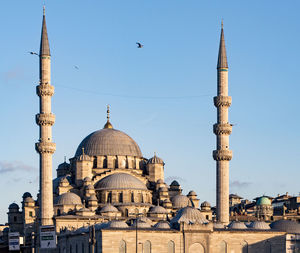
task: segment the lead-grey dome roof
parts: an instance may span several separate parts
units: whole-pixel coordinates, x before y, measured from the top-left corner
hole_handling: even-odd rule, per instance
[[[81,198],[76,194],[71,192],[67,192],[59,196],[58,197],[56,204],[57,205],[81,205],[82,203]]]
[[[180,209],[177,213],[175,217],[171,220],[171,224],[183,222],[187,224],[204,224],[208,223],[208,220],[204,218],[203,214],[197,209],[193,207],[186,207],[181,209]]]
[[[113,220],[109,222],[108,225],[109,228],[128,228],[128,226],[124,221],[120,220]]]
[[[181,195],[175,195],[175,196],[171,198],[172,203],[173,207],[177,209],[179,208],[183,208],[189,206],[191,206],[191,202],[189,198],[187,196]]]
[[[161,221],[154,225],[155,228],[162,229],[170,229],[171,228],[169,222],[165,221]]]
[[[111,212],[115,213],[120,211],[117,209],[117,208],[110,204],[108,204],[101,208],[102,209],[98,212],[102,213],[106,213]]]
[[[107,129],[102,129],[94,132],[87,136],[79,145],[75,154],[76,157],[82,155],[82,148],[84,148],[84,153],[89,156],[106,155],[134,156],[139,157],[143,157],[139,147],[135,141],[125,133],[115,129],[105,128]]]
[[[244,222],[236,221],[232,221],[228,226],[229,229],[248,229]]]
[[[144,183],[135,177],[129,174],[125,173],[117,173],[110,175],[102,179],[96,183],[95,188],[99,190],[127,189],[143,190],[147,190],[147,188]]]
[[[270,226],[264,221],[255,221],[251,222],[251,223],[249,227],[250,228],[257,230],[269,230],[270,228]]]
[[[271,229],[272,229],[285,232],[292,233],[300,233],[300,223],[295,221],[289,220],[279,220],[274,222],[270,224]]]

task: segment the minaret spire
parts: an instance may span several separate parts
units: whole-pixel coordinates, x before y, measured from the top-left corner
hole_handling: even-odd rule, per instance
[[[218,58],[217,69],[224,68],[228,68],[228,65],[226,51],[224,35],[223,22],[223,20],[222,19],[221,26],[221,33],[220,40],[219,51]]]
[[[232,125],[228,121],[228,109],[231,104],[231,98],[228,94],[228,67],[225,44],[223,26],[223,20],[221,26],[221,33],[219,51],[217,67],[217,95],[214,99],[214,104],[217,109],[217,123],[213,125],[213,130],[217,138],[217,145],[216,150],[213,151],[213,157],[216,162],[216,195],[217,217],[217,221],[227,225],[229,222],[229,162],[232,158],[232,152],[229,148],[229,136],[232,130]]]
[[[56,145],[52,141],[52,126],[55,121],[55,115],[51,111],[51,98],[54,93],[54,88],[51,84],[51,64],[49,44],[45,16],[45,9],[43,9],[43,16],[41,37],[40,52],[39,56],[40,58],[40,80],[36,90],[40,100],[40,113],[36,115],[36,122],[39,126],[40,132],[39,137],[39,142],[36,143],[36,150],[40,156],[40,223],[42,226],[47,225],[53,225],[53,211],[52,166],[52,156],[56,149]]]

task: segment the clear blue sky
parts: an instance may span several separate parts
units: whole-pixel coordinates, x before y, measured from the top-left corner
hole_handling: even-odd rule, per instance
[[[212,98],[216,93],[216,65],[221,21],[223,17],[229,66],[229,91],[233,101],[229,114],[230,122],[236,125],[230,138],[230,147],[235,155],[230,164],[230,191],[249,199],[265,194],[273,196],[282,193],[298,194],[300,190],[300,150],[299,146],[300,132],[296,129],[300,125],[299,112],[299,82],[300,36],[299,1],[221,1],[177,0],[125,1],[121,0],[97,1],[52,0],[46,2],[47,23],[52,57],[52,83],[55,87],[55,94],[52,100],[56,121],[53,132],[57,150],[53,158],[53,174],[65,157],[73,157],[77,147],[85,136],[103,126],[106,118],[106,105],[111,104],[111,120],[115,128],[126,132],[138,143],[145,157],[150,158],[155,151],[166,162],[165,171],[167,182],[176,177],[186,192],[195,190],[202,203],[205,199],[215,205],[215,163],[212,158],[212,151],[215,147],[215,138],[211,127],[217,120]],[[20,204],[22,194],[27,190],[36,197],[38,186],[38,156],[34,149],[34,144],[38,139],[38,128],[34,118],[39,109],[35,87],[38,82],[38,58],[27,53],[39,50],[42,15],[42,1],[33,0],[25,1],[10,0],[1,2],[0,15],[1,46],[0,51],[0,107],[1,117],[0,146],[0,224],[7,221],[7,206],[14,201]],[[140,41],[145,45],[143,49],[136,49],[135,41]]]

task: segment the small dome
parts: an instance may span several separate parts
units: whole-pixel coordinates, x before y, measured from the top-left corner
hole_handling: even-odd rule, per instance
[[[261,205],[271,205],[271,201],[268,197],[262,196],[264,197],[260,197],[257,201],[256,205],[260,206]]]
[[[128,189],[143,190],[147,190],[147,188],[144,183],[135,177],[129,174],[125,173],[116,173],[108,176],[102,179],[96,184],[95,188],[99,190],[103,190],[124,189]]]
[[[289,220],[279,220],[270,224],[271,229],[272,229],[285,232],[292,233],[300,233],[300,223],[295,221]]]
[[[147,163],[150,164],[160,164],[164,165],[164,164],[163,160],[155,155],[153,156],[155,157],[150,158]]]
[[[175,180],[171,182],[173,183],[170,184],[170,186],[180,186],[180,184]]]
[[[196,195],[195,190],[194,192],[193,190],[189,192],[187,196],[197,196],[197,193]]]
[[[77,157],[77,161],[91,161],[92,160],[91,157],[85,154],[81,154],[81,155]]]
[[[168,213],[166,209],[164,207],[160,206],[155,206],[150,208],[149,213],[158,214],[166,214]]]
[[[19,210],[19,206],[15,203],[13,203],[9,205],[9,209],[14,209]]]
[[[161,229],[170,229],[171,228],[169,222],[165,221],[161,221],[157,223],[153,226],[156,228]]]
[[[32,197],[26,197],[24,201],[26,203],[34,203],[35,202]]]
[[[107,213],[111,212],[115,213],[120,211],[117,209],[117,208],[110,204],[109,204],[105,205],[105,206],[101,208],[99,212],[102,213]]]
[[[109,155],[128,156],[143,157],[139,147],[133,139],[126,134],[118,130],[110,128],[106,128],[94,132],[87,136],[80,144],[77,149],[75,156],[77,157],[82,155],[82,147],[86,155],[93,156],[102,156]]]
[[[250,228],[257,230],[269,230],[270,228],[270,227],[266,222],[262,221],[254,221],[249,225],[249,229]]]
[[[247,225],[246,227],[245,223],[238,221],[232,221],[228,226],[229,229],[247,229]]]
[[[201,203],[201,207],[211,207],[210,203],[206,201],[205,201]]]
[[[97,196],[93,194],[93,196],[92,194],[89,198],[89,201],[98,201],[97,197],[95,197]]]
[[[137,227],[140,228],[151,228],[151,225],[148,223],[139,219],[138,220]],[[136,221],[135,219],[132,225],[134,227],[136,227]]]
[[[162,179],[158,179],[157,182],[157,184],[164,184],[164,181]]]
[[[182,195],[177,195],[173,197],[171,198],[173,199],[171,199],[173,207],[177,209],[179,208],[183,208],[188,206],[192,206],[191,205],[190,199],[186,196]]]
[[[71,192],[67,192],[59,196],[58,197],[56,204],[57,205],[82,205],[82,202],[80,197],[76,194]]]
[[[160,187],[158,191],[161,192],[168,192],[168,188],[166,187]]]
[[[27,192],[25,192],[22,197],[24,199],[26,199],[28,197],[32,197],[31,193]]]
[[[208,220],[206,220],[201,212],[197,209],[193,207],[186,207],[181,209],[180,209],[177,213],[175,217],[171,220],[171,224],[174,223],[178,223],[183,222],[187,224],[204,224],[209,223]]]
[[[66,162],[60,164],[59,165],[57,169],[58,170],[69,170],[70,166],[71,165]]]
[[[124,221],[120,220],[113,220],[109,222],[108,225],[109,228],[128,228],[128,226]]]
[[[218,222],[214,222],[213,224],[213,228],[216,229],[224,229],[225,227],[222,223]]]
[[[87,186],[86,189],[90,190],[94,190],[94,186],[91,184]]]

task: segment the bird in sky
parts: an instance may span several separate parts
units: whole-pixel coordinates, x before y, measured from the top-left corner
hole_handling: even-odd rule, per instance
[[[34,52],[30,52],[32,51],[28,52],[29,53],[32,55],[35,55],[39,56],[40,55]]]
[[[80,68],[78,66],[74,65],[74,68],[78,70]]]
[[[140,42],[136,42],[137,46],[137,48],[143,48],[144,44],[143,46]]]

